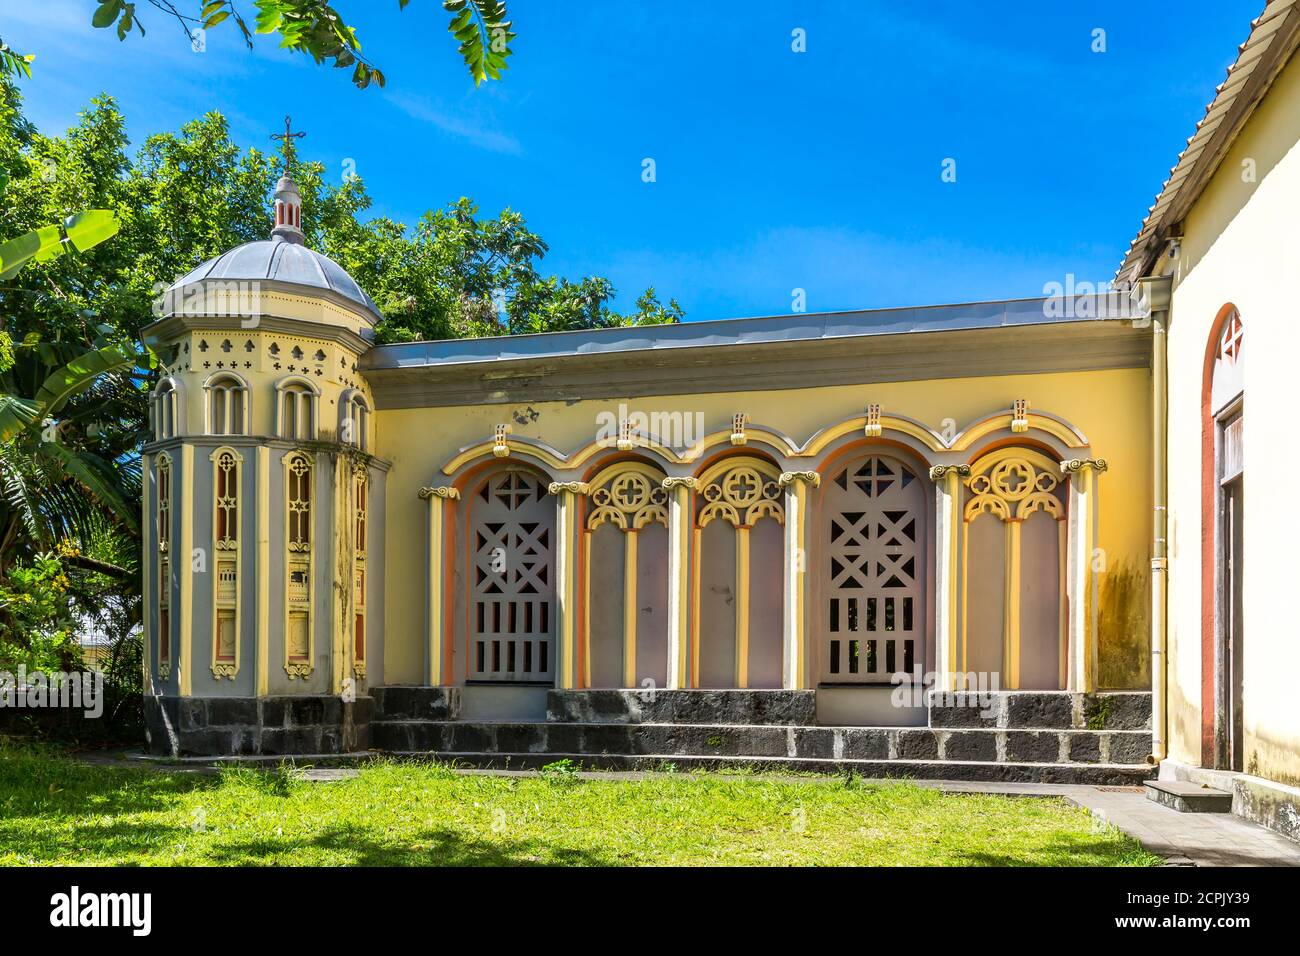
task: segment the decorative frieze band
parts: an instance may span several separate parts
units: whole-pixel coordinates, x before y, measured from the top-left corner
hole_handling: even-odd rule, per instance
[[[453,499],[458,499],[461,495],[457,488],[450,486],[439,486],[437,487],[422,487],[417,494],[420,499],[425,500],[432,498]]]

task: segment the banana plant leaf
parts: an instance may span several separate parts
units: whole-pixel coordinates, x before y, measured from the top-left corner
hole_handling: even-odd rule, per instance
[[[65,253],[69,244],[78,252],[84,252],[116,234],[120,228],[120,222],[115,213],[109,210],[87,210],[68,217],[63,223],[41,227],[0,244],[0,282],[11,278],[30,261],[48,261]]]

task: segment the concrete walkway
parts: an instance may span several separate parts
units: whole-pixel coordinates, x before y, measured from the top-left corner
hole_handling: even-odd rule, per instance
[[[1195,866],[1300,866],[1300,845],[1270,830],[1229,813],[1182,813],[1161,805],[1147,797],[1144,788],[1037,784],[992,784],[937,781],[932,785],[947,792],[996,793],[1031,796],[1058,796],[1088,811],[1096,818],[1116,826],[1140,842],[1145,849],[1165,858],[1168,865]],[[927,786],[927,782],[917,781],[917,786]]]

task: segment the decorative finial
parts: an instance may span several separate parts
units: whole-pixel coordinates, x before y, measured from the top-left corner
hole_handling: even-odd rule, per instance
[[[274,206],[274,227],[271,236],[293,244],[305,244],[305,236],[301,227],[301,196],[291,174],[291,168],[295,160],[293,140],[305,137],[306,132],[292,132],[290,115],[285,116],[285,133],[271,135],[272,140],[281,140],[284,159],[284,170],[276,188]]]

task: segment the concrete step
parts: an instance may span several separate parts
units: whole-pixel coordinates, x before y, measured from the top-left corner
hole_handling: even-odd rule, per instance
[[[1044,764],[938,760],[875,760],[798,757],[720,756],[670,754],[612,754],[446,751],[406,751],[391,754],[398,757],[453,762],[462,766],[507,769],[538,769],[562,760],[569,760],[583,769],[656,771],[741,770],[752,772],[818,773],[843,775],[851,773],[866,779],[887,778],[1128,786],[1140,785],[1151,772],[1147,766],[1099,764]]]
[[[1143,778],[1152,775],[1144,762],[1151,745],[1147,731],[1027,731],[980,728],[957,729],[642,723],[379,720],[370,724],[372,747],[397,753],[570,754],[719,758],[723,757],[887,761],[967,761],[976,763],[1099,766],[1121,765],[1139,769]]]
[[[1183,813],[1230,813],[1232,808],[1232,794],[1194,783],[1176,780],[1150,780],[1146,782],[1147,798]]]

